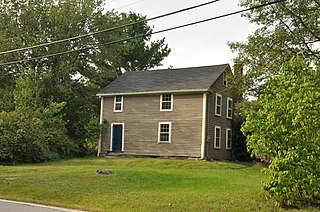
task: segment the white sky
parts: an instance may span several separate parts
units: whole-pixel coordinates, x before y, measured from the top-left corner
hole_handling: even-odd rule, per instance
[[[246,18],[242,17],[238,14],[192,26],[175,30],[154,35],[151,36],[153,40],[165,37],[168,44],[171,49],[171,53],[162,62],[163,66],[157,68],[168,68],[171,64],[174,68],[213,65],[226,63],[233,64],[232,60],[236,55],[232,53],[227,44],[230,41],[245,41],[249,34],[251,34],[257,27],[249,22]],[[115,9],[120,12],[126,12],[130,11],[145,15],[149,18],[210,1],[208,0],[161,0],[157,1],[151,0],[109,0],[106,5],[107,10]],[[243,9],[238,6],[238,0],[221,0],[221,1],[199,8],[174,15],[148,22],[149,25],[154,27],[154,31],[160,30],[184,24],[209,18]]]

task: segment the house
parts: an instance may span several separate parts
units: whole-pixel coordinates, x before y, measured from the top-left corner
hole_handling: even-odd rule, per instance
[[[232,134],[233,100],[232,94],[227,88],[227,74],[232,73],[229,64],[187,68],[131,72],[125,73],[108,85],[96,95],[101,98],[101,109],[100,120],[103,127],[100,138],[98,154],[103,155],[118,153],[128,155],[151,156],[177,156],[210,159],[221,159],[225,160],[232,159]]]

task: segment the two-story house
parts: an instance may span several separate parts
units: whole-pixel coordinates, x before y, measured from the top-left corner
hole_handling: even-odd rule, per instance
[[[227,73],[231,73],[230,65],[226,64],[221,65],[175,69],[157,70],[125,73],[112,82],[97,94],[101,99],[101,108],[100,121],[103,126],[98,151],[99,155],[114,153],[129,155],[150,156],[178,156],[208,159],[232,159],[232,133],[233,99],[231,92],[227,88]]]

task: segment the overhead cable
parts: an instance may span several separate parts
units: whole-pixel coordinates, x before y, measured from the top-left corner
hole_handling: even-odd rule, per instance
[[[183,12],[201,7],[220,1],[221,0],[213,0],[208,2],[189,7],[175,11],[161,15],[146,19],[144,19],[134,22],[105,29],[77,36],[58,40],[45,43],[39,44],[32,46],[15,49],[2,52],[0,52],[0,55],[17,52],[25,50],[30,50],[36,48],[47,46],[60,43],[74,40],[102,33],[107,32],[126,27],[138,24],[139,23],[150,21],[169,16]]]
[[[279,1],[275,1],[259,5],[246,9],[240,10],[222,15],[194,22],[165,29],[141,35],[131,37],[117,40],[99,44],[95,46],[86,47],[74,50],[70,50],[68,51],[51,54],[37,57],[13,61],[0,64],[0,66],[6,65],[10,65],[18,63],[41,59],[56,56],[68,54],[73,52],[77,52],[84,51],[86,50],[95,48],[99,46],[105,46],[123,42],[139,38],[142,38],[153,34],[157,34],[186,27],[206,22],[226,17],[241,13],[260,8],[278,3],[286,1],[287,0],[277,0]]]

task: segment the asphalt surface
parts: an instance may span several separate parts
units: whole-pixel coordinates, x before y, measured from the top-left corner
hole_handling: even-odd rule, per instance
[[[35,204],[29,203],[21,202],[6,200],[0,200],[0,212],[80,212],[80,211],[68,209],[61,208],[49,206]]]

